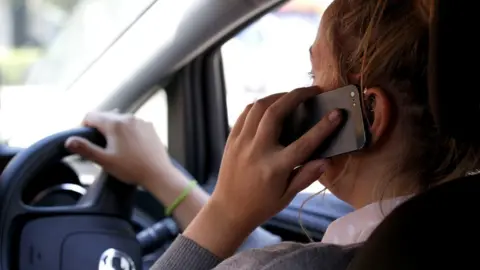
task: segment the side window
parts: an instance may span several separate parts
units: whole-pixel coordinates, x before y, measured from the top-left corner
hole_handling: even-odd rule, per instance
[[[309,48],[314,41],[323,11],[331,1],[327,0],[292,0],[282,7],[264,16],[224,44],[221,49],[223,58],[226,89],[226,99],[229,126],[233,125],[245,106],[259,98],[279,92],[289,91],[296,88],[305,86],[311,83],[308,73],[311,69]],[[306,189],[305,192],[315,192],[323,188],[320,184],[315,184],[311,187]]]
[[[154,126],[157,133],[164,145],[168,147],[168,114],[167,95],[165,89],[160,89],[135,112],[135,116],[148,122],[152,122]]]

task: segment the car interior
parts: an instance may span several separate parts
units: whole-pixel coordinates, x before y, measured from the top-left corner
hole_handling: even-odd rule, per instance
[[[102,172],[91,185],[83,185],[70,160],[65,159],[69,154],[64,147],[65,140],[72,135],[84,137],[101,146],[105,146],[105,140],[97,131],[87,128],[75,128],[50,135],[27,148],[17,148],[4,145],[0,146],[0,164],[2,171],[0,182],[0,270],[23,269],[97,269],[101,252],[112,248],[121,250],[131,257],[137,269],[147,269],[165,250],[179,232],[174,220],[164,216],[164,207],[151,195],[140,188],[122,183]],[[170,11],[168,1],[154,1],[138,20],[137,24],[149,24],[160,9],[165,16],[173,12],[176,19],[159,26],[170,30],[170,35],[158,37],[151,33],[151,42],[157,44],[149,59],[132,71],[132,77],[121,81],[109,97],[98,106],[99,111],[117,109],[121,112],[135,113],[153,96],[161,92],[166,94],[168,150],[174,162],[208,191],[214,188],[229,129],[225,78],[222,55],[222,45],[257,20],[289,1],[281,0],[252,0],[238,1],[196,0],[187,2],[181,9]],[[475,201],[479,188],[475,181],[479,176],[473,175],[438,187],[415,197],[392,212],[359,250],[348,269],[429,269],[446,265],[463,266],[474,265],[474,249],[464,248],[466,243],[474,244],[479,240],[475,231],[480,225],[475,218]],[[480,92],[473,90],[469,78],[475,78],[474,69],[460,68],[475,60],[475,42],[462,42],[475,22],[474,9],[451,0],[435,1],[436,11],[432,21],[429,98],[431,107],[441,131],[460,139],[478,141],[480,131],[475,130],[475,125],[462,123],[462,118],[471,119],[480,109],[478,103]],[[302,203],[312,194],[300,193],[289,206],[262,226],[285,241],[306,242],[310,240],[299,225],[298,213],[302,207],[302,224],[313,240],[320,240],[328,225],[334,220],[352,211],[351,207],[330,194],[321,195],[303,207]],[[83,74],[74,87],[86,87],[95,77],[93,68]],[[121,52],[125,46],[120,38],[110,53]],[[139,38],[126,32],[124,38]]]

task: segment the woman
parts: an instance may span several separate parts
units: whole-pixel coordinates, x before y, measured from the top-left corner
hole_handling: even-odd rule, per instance
[[[246,108],[232,130],[227,143],[216,188],[208,202],[152,269],[344,269],[347,265],[355,245],[362,242],[389,211],[410,196],[464,174],[478,164],[479,149],[438,134],[427,104],[427,74],[430,2],[417,0],[394,1],[390,0],[335,0],[325,12],[317,37],[311,49],[311,57],[314,86],[295,90],[286,94],[277,94],[258,101]],[[298,168],[315,148],[338,126],[339,115],[334,111],[298,140],[287,147],[280,146],[275,138],[281,128],[282,118],[301,102],[321,91],[327,91],[352,83],[361,85],[372,139],[369,147],[355,153],[335,157],[330,160],[318,160],[309,162]],[[358,210],[332,223],[321,243],[302,244],[286,243],[232,255],[252,230],[285,207],[296,194],[318,178],[335,195],[354,206]],[[130,175],[119,166],[106,167],[106,169],[123,179],[130,179]],[[157,170],[152,164],[142,177],[144,186],[149,189],[149,174]],[[106,133],[109,140],[116,143],[116,132]],[[92,125],[98,127],[108,127],[113,116],[103,123]],[[147,139],[139,136],[137,140]]]

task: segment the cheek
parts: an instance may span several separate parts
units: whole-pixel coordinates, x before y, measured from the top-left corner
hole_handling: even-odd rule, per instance
[[[332,90],[338,88],[338,79],[337,75],[333,70],[333,68],[325,68],[325,69],[321,71],[315,72],[315,76],[313,82],[314,85],[317,86],[322,89],[327,90],[325,91]]]

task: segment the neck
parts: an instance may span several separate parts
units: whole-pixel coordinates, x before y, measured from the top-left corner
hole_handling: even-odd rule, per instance
[[[346,200],[349,203],[356,209],[358,209],[375,202],[413,194],[415,192],[410,188],[406,188],[405,185],[413,180],[409,177],[405,176],[392,176],[391,172],[384,172],[376,170],[370,170],[357,174],[355,181],[354,188]],[[373,168],[371,167],[363,167],[366,168]]]

